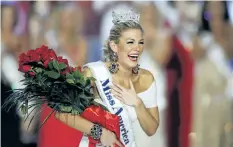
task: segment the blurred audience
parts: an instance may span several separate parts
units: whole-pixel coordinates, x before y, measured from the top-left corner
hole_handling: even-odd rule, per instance
[[[66,57],[71,60],[70,61],[71,65],[76,66],[82,65],[86,63],[87,49],[87,43],[86,39],[83,35],[83,19],[82,8],[78,7],[77,3],[73,2],[66,2],[68,3],[63,3],[59,4],[57,8],[54,10],[53,25],[49,30],[45,32],[45,40],[46,44],[52,48],[56,49],[57,54]]]
[[[1,54],[1,83],[2,88],[1,99],[3,104],[8,95],[7,91],[23,87],[19,81],[23,79],[23,75],[18,70],[18,66],[17,62],[19,54],[28,50],[45,44],[54,49],[58,55],[63,56],[68,59],[71,65],[76,66],[102,59],[103,55],[102,49],[111,28],[113,24],[111,14],[113,9],[125,9],[134,8],[140,12],[141,16],[141,23],[145,32],[145,50],[140,60],[140,67],[150,70],[155,77],[157,84],[157,97],[161,120],[159,129],[152,139],[157,140],[155,146],[164,147],[233,147],[233,93],[232,95],[233,79],[233,5],[233,1],[151,1],[117,1],[113,2],[107,1],[78,1],[63,2],[55,1],[3,1],[1,4]],[[27,128],[30,118],[26,122],[17,108],[13,108],[9,114],[2,110],[2,147],[23,147],[32,143],[36,143],[38,138],[36,132],[39,126],[40,110],[36,110],[31,116],[36,116],[29,129]]]
[[[9,94],[9,90],[14,89],[21,88],[24,86],[19,82],[24,78],[19,71],[18,73],[18,64],[17,60],[20,53],[24,51],[29,47],[28,24],[27,25],[28,17],[29,3],[25,2],[3,2],[1,6],[2,10],[2,19],[1,36],[2,34],[1,43],[1,51],[2,55],[1,60],[1,72],[2,78],[1,76],[2,88],[4,89],[1,94],[2,97],[1,100],[3,104]],[[9,113],[2,111],[2,120],[6,120],[2,122],[2,130],[4,135],[2,135],[2,146],[6,146],[6,147],[10,146],[14,147],[19,146],[24,146],[24,144],[32,143],[31,140],[34,136],[33,134],[27,135],[30,131],[31,127],[30,126],[28,130],[23,127],[25,121],[20,118],[16,116],[17,108],[13,107]],[[5,92],[8,91],[8,93]]]
[[[157,87],[157,98],[160,115],[160,126],[156,133],[152,139],[156,142],[155,146],[165,147],[167,146],[166,133],[166,109],[167,105],[166,98],[166,81],[165,70],[164,68],[171,52],[171,35],[166,29],[164,25],[165,20],[158,10],[156,4],[153,2],[137,2],[138,8],[140,12],[141,19],[140,19],[142,27],[144,28],[145,38],[145,49],[140,59],[140,67],[148,70],[152,72],[152,73],[156,79]]]
[[[199,36],[196,36],[193,41],[194,45],[194,49],[192,53],[193,57],[195,61],[195,74],[194,97],[194,109],[193,130],[194,132],[191,137],[193,142],[192,147],[204,147],[208,146],[217,147],[230,147],[233,145],[232,142],[233,133],[232,126],[233,117],[231,116],[233,103],[232,98],[232,89],[230,93],[229,90],[230,86],[229,84],[232,74],[230,66],[230,59],[233,59],[232,52],[232,48],[230,44],[229,38],[232,36],[231,27],[233,27],[229,25],[229,17],[226,2],[221,1],[205,2],[204,5],[201,18],[202,22],[201,31]]]

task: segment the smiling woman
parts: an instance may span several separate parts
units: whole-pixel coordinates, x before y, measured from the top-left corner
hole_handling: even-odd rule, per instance
[[[81,116],[61,113],[56,113],[55,118],[62,123],[59,128],[54,129],[56,133],[51,136],[56,136],[58,142],[62,143],[62,145],[72,147],[78,146],[80,134],[74,133],[79,131],[87,135],[82,137],[79,146],[84,147],[91,146],[90,137],[97,141],[99,146],[122,146],[122,144],[126,147],[148,147],[155,146],[152,137],[155,133],[159,125],[159,118],[156,95],[156,86],[155,77],[148,71],[144,69],[140,69],[138,62],[143,51],[144,45],[143,30],[139,22],[139,14],[131,10],[118,13],[114,12],[112,13],[114,26],[111,29],[109,38],[106,44],[106,61],[104,62],[100,61],[86,64],[83,69],[86,77],[93,77],[97,80],[91,84],[96,97],[95,101],[105,106],[111,114],[116,116],[119,121],[119,132],[113,132],[105,127],[93,121],[90,121]],[[100,121],[103,123],[108,124],[109,118],[102,115]],[[54,141],[54,144],[43,144],[43,146],[62,146]],[[48,134],[43,131],[43,138],[49,138]],[[62,131],[62,133],[57,133],[57,131]]]

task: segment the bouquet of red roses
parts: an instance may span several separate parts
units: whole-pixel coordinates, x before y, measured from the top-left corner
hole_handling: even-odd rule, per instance
[[[119,119],[118,117],[107,112],[105,107],[95,102],[94,99],[95,97],[91,90],[91,82],[94,78],[86,78],[82,72],[81,67],[74,68],[69,65],[67,60],[57,56],[54,51],[46,46],[42,46],[34,50],[30,50],[26,53],[22,53],[19,57],[19,71],[23,72],[25,77],[22,81],[25,87],[21,89],[16,89],[4,105],[4,107],[9,106],[9,108],[14,105],[20,104],[19,109],[25,116],[29,116],[28,110],[32,108],[34,109],[41,106],[45,104],[52,108],[51,114],[55,111],[65,113],[71,113],[75,115],[81,115],[85,118],[95,123],[98,123],[111,130],[115,132],[119,138],[120,133],[119,128]],[[107,119],[103,117],[109,118],[109,123],[104,122],[100,120]],[[98,143],[98,141],[95,141],[89,138],[92,143]],[[46,119],[42,124],[46,122]]]
[[[92,78],[85,78],[81,71],[81,67],[74,68],[69,65],[67,60],[57,56],[54,51],[46,46],[43,46],[34,50],[29,50],[26,54],[22,53],[19,57],[19,71],[23,72],[25,77],[22,81],[26,88],[20,89],[16,89],[14,93],[10,97],[6,104],[10,104],[14,105],[13,101],[22,103],[20,107],[23,113],[32,107],[39,106],[45,103],[56,111],[69,113],[78,114],[82,113],[87,107],[94,103],[94,95],[91,91],[91,80],[95,80]],[[28,105],[28,101],[36,101],[32,105]]]

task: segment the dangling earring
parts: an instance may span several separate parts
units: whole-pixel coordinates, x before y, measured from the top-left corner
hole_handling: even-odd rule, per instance
[[[139,69],[140,65],[138,64],[137,63],[136,67],[132,68],[132,73],[135,75],[137,75],[139,71],[140,67]]]
[[[113,61],[109,67],[109,71],[113,74],[117,73],[118,69],[119,70],[118,66],[120,65],[116,62],[118,61],[118,57],[117,53],[114,52],[113,54],[110,54],[110,60]]]

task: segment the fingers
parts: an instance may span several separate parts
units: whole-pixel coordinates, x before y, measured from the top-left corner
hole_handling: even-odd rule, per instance
[[[124,99],[117,96],[114,96],[114,98],[115,98],[122,102],[123,103],[125,103]]]
[[[119,90],[123,91],[125,88],[113,82],[113,85],[119,89]]]
[[[119,146],[119,147],[123,147],[123,146],[120,141],[119,142],[116,138],[115,144]]]
[[[121,95],[122,91],[121,91],[117,88],[114,86],[109,87],[111,88],[111,91],[109,92],[113,93],[114,92],[116,94]]]
[[[128,81],[130,82],[130,89],[134,91],[135,91],[134,86],[132,82],[132,80]]]
[[[122,93],[119,93],[113,90],[111,90],[111,92],[115,98],[120,99],[118,100],[123,101],[123,98]]]
[[[119,93],[113,91],[112,93],[114,97],[122,99],[122,95]]]
[[[119,88],[118,87],[113,85],[114,86],[110,86],[110,88],[118,93],[122,93],[123,91]]]

